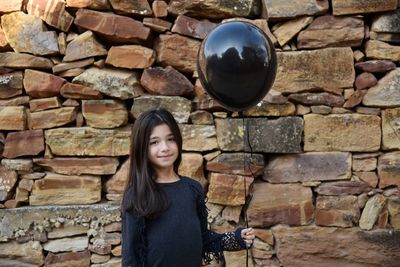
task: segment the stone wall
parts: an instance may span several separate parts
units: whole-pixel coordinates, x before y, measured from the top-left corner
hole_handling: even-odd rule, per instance
[[[256,228],[257,237],[249,254],[251,266],[400,266],[400,3],[396,0],[295,0],[291,1],[255,0],[216,1],[212,0],[137,0],[0,0],[0,142],[1,154],[0,179],[0,266],[120,266],[121,253],[119,203],[127,174],[131,124],[141,112],[151,107],[165,107],[171,111],[180,125],[184,138],[184,154],[180,173],[201,181],[207,194],[211,229],[222,232],[244,223],[243,211],[247,211],[249,225]],[[224,109],[204,93],[196,74],[196,55],[202,39],[218,22],[235,18],[246,19],[263,29],[272,39],[277,51],[278,69],[274,87],[261,103],[244,112],[245,119]],[[226,253],[227,267],[244,266],[246,251]]]

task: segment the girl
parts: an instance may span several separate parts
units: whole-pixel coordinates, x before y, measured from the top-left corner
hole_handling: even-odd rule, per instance
[[[132,137],[130,173],[125,190],[122,205],[122,267],[144,267],[199,267],[202,263],[209,263],[213,256],[218,260],[223,260],[223,250],[238,250],[250,247],[254,239],[254,230],[250,228],[245,229],[239,228],[232,232],[220,234],[207,230],[207,211],[201,185],[196,181],[178,174],[178,168],[181,161],[182,145],[182,137],[178,126],[172,115],[164,109],[156,109],[142,113],[134,124]]]

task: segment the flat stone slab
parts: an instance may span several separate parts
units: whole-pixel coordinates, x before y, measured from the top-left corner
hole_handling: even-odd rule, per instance
[[[252,0],[235,0],[225,1],[203,0],[193,0],[189,1],[183,0],[173,0],[169,2],[168,13],[175,15],[187,14],[194,17],[210,18],[217,19],[236,17],[246,17],[253,16],[260,13],[260,6],[258,1]]]
[[[54,155],[67,156],[116,156],[129,155],[130,141],[130,137],[131,131],[129,127],[114,129],[97,129],[89,127],[78,127],[74,128],[60,128],[50,129],[45,131],[45,141]]]
[[[333,15],[359,14],[377,12],[388,11],[397,9],[397,0],[379,0],[369,1],[347,0],[332,0]]]
[[[83,223],[82,219],[86,219],[86,221],[98,221],[102,225],[106,225],[111,223],[120,221],[120,208],[119,204],[95,204],[91,205],[59,205],[55,206],[51,205],[47,206],[31,206],[21,207],[17,209],[0,209],[0,240],[15,238],[15,233],[20,230],[27,232],[33,222],[36,225],[43,225],[47,220],[68,219],[76,221],[76,224],[81,224]],[[49,225],[53,227],[55,225]]]
[[[314,216],[314,208],[312,198],[312,192],[310,188],[302,186],[298,184],[272,184],[261,182],[253,185],[253,195],[248,208],[248,216],[249,224],[253,227],[265,227],[277,224],[300,225],[305,225],[310,223]]]
[[[285,155],[273,157],[270,158],[264,172],[263,179],[271,183],[289,183],[309,181],[320,181],[337,180],[350,179],[351,175],[351,154],[344,152],[309,152],[303,154]]]
[[[173,116],[178,123],[187,123],[189,119],[191,108],[191,101],[186,98],[177,96],[164,96],[150,95],[146,95],[134,99],[134,103],[132,106],[131,111],[132,117],[136,118],[143,112],[149,109],[158,108],[164,108],[168,110]]]
[[[361,267],[384,266],[397,266],[400,259],[400,231],[394,231],[390,229],[381,229],[370,231],[363,231],[356,227],[347,229],[332,227],[325,227],[309,226],[297,227],[277,226],[272,229],[273,234],[276,241],[276,250],[278,258],[283,266],[310,266],[310,261],[317,266],[348,266]]]
[[[362,103],[366,106],[387,108],[388,107],[400,107],[400,91],[397,86],[400,82],[400,68],[396,68],[396,69],[389,72],[382,78],[378,82],[375,86],[369,88],[366,94],[363,99]]]
[[[243,150],[246,141],[246,151],[273,153],[298,153],[302,151],[300,144],[303,130],[303,120],[298,117],[283,117],[275,120],[270,120],[263,118],[253,118],[244,120],[244,127],[242,119],[219,119],[215,120],[216,124],[218,144],[222,150],[231,151],[239,151]],[[251,143],[249,147],[248,141]]]
[[[285,93],[294,93],[308,91],[315,89],[334,88],[352,88],[355,78],[355,73],[353,59],[353,53],[350,47],[344,48],[328,48],[309,51],[301,51],[277,52],[277,63],[279,67],[277,70],[276,78],[272,89]],[[326,64],[329,62],[335,62],[335,64]]]
[[[290,1],[290,3],[286,1],[263,0],[263,4],[264,3],[268,12],[268,17],[270,20],[279,19],[291,19],[294,17],[309,15],[316,15],[323,14],[327,12],[329,8],[329,1],[325,0],[317,1],[319,0],[298,0]]]
[[[381,141],[381,121],[380,117],[372,115],[352,114],[326,115],[308,114],[304,116],[304,151],[353,151],[357,152],[370,151],[376,151],[380,149]]]
[[[33,206],[42,205],[55,205],[92,204],[101,200],[101,177],[99,176],[88,175],[74,176],[63,175],[59,174],[47,173],[45,177],[34,182],[31,194],[29,197],[29,204]]]
[[[385,150],[396,149],[400,149],[400,108],[397,108],[393,109],[386,109],[382,111],[382,148]]]
[[[3,52],[5,53],[0,53],[0,67],[12,68],[19,69],[52,69],[53,65],[52,61],[50,59],[42,57],[39,57],[27,54],[10,52]]]
[[[395,152],[390,152],[383,155],[379,157],[378,162],[378,175],[380,179],[379,184],[379,188],[384,188],[390,186],[400,186],[400,151],[393,151]]]

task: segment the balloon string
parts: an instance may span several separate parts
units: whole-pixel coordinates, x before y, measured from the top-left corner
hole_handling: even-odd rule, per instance
[[[245,119],[243,113],[244,112],[239,112],[239,118],[242,118],[242,126],[244,130],[245,133],[246,131],[246,138],[244,135],[243,139],[243,143],[244,145],[243,149],[244,153],[243,160],[243,164],[244,192],[244,200],[245,198],[244,208],[243,213],[244,211],[244,219],[246,227],[247,228],[249,228],[247,213],[246,200],[247,195],[246,172],[246,165],[252,176],[255,180],[256,176],[255,173],[252,171],[251,164],[253,157],[253,149],[250,140],[250,121],[251,120],[247,119],[245,124]],[[246,164],[246,152],[247,147],[248,146],[250,150],[250,155],[248,163]],[[246,248],[246,267],[248,267],[249,255],[249,251],[247,247]],[[247,141],[247,145],[246,147],[246,141]]]
[[[245,173],[246,165],[246,142],[245,144],[246,140],[247,139],[243,138],[243,162],[243,167],[244,191],[244,210],[243,208],[244,215],[244,219],[246,227],[247,229],[248,227],[248,222],[246,204],[247,190]],[[239,117],[243,118],[242,119],[242,127],[245,133],[246,130],[247,131],[245,124],[245,120],[242,112],[239,112]],[[248,267],[249,251],[247,245],[246,246],[246,267]]]

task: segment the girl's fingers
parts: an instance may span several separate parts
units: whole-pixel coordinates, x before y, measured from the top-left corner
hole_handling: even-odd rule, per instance
[[[254,234],[254,230],[251,228],[245,228],[247,229],[243,229],[241,232],[242,239],[243,238],[245,238],[247,236],[253,236]]]

